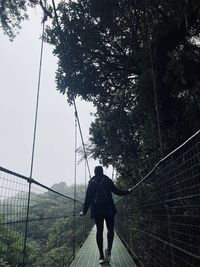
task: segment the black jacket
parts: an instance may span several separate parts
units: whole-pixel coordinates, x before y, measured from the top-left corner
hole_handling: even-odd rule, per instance
[[[95,216],[108,214],[111,215],[115,215],[117,212],[112,196],[112,192],[113,193],[120,196],[127,195],[130,193],[128,190],[122,190],[118,189],[110,178],[104,175],[98,175],[100,176],[95,176],[90,179],[87,189],[83,209],[83,213],[86,214],[90,206],[91,208],[91,217],[94,218]],[[102,181],[103,178],[102,186],[106,192],[108,197],[108,204],[106,205],[98,205],[93,203],[93,201],[98,184]]]

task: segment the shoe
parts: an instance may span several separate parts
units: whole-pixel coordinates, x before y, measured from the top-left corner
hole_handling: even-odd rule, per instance
[[[100,257],[99,260],[99,264],[104,264],[105,263],[104,258]]]
[[[105,251],[105,257],[104,262],[109,263],[110,263],[111,257],[111,253],[107,248]]]

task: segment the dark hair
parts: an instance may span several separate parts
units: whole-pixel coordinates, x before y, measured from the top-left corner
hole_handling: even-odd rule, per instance
[[[96,166],[94,170],[95,175],[99,175],[103,174],[103,170],[102,166]]]

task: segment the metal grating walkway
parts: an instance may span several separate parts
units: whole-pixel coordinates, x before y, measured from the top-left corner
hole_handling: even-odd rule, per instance
[[[96,243],[96,228],[94,227],[83,245],[80,249],[77,255],[71,264],[70,267],[94,267],[105,266],[109,266],[108,264],[102,265],[98,264],[99,254],[98,249]],[[115,232],[114,242],[113,245],[111,263],[110,261],[110,266],[115,267],[137,267],[128,253],[125,247]],[[107,240],[106,235],[107,231],[104,230],[104,248],[108,247],[107,246],[106,244]]]

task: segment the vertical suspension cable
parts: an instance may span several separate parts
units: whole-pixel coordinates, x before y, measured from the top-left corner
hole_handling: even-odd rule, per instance
[[[156,71],[154,69],[154,61],[151,48],[149,44],[148,44],[150,52],[150,57],[152,70],[153,84],[154,97],[155,105],[156,116],[157,124],[158,134],[160,149],[161,159],[163,156],[163,147],[161,133],[160,123],[160,119],[158,107],[157,90],[156,75]]]
[[[91,178],[91,174],[88,160],[86,149],[83,136],[82,130],[79,117],[78,114],[77,107],[74,97],[73,99],[73,103],[77,119],[77,123],[79,128],[80,135],[82,142],[82,143],[84,154],[85,159],[89,175],[90,179]]]
[[[85,182],[84,180],[85,184],[85,192],[86,194],[87,184],[87,163],[85,159]]]
[[[149,40],[149,36],[148,37],[148,47],[150,55],[150,59],[152,71],[152,79],[153,85],[154,97],[155,105],[156,117],[158,133],[159,143],[160,147],[160,151],[161,159],[163,156],[163,146],[161,133],[160,122],[160,116],[158,107],[157,90],[157,84],[156,79],[157,81],[155,66],[154,58],[150,44]],[[147,29],[147,35],[149,35],[149,28],[147,9],[147,4],[146,0],[145,1],[145,17]]]
[[[85,171],[85,182],[84,180],[85,184],[85,189],[84,187],[85,191],[85,195],[86,195],[87,185],[87,163],[85,159],[85,169],[84,167]],[[84,231],[83,229],[84,234],[84,238],[86,238],[86,218],[84,215],[83,220],[84,221],[83,225]],[[83,211],[83,206],[82,209]]]
[[[31,165],[30,172],[30,178],[32,178],[33,170],[34,159],[35,151],[35,143],[36,139],[37,123],[38,116],[39,100],[40,92],[41,76],[42,64],[43,56],[44,38],[43,38],[45,26],[45,22],[43,22],[42,33],[41,43],[40,56],[39,70],[38,77],[37,94],[36,105],[35,114],[34,131],[32,147]]]
[[[41,43],[40,56],[39,69],[38,78],[37,93],[36,104],[35,117],[34,126],[33,141],[32,146],[31,161],[30,174],[30,178],[32,178],[33,171],[33,167],[35,150],[36,133],[37,127],[37,119],[38,115],[39,99],[40,90],[41,74],[42,64],[43,54],[44,40],[43,38],[45,26],[45,22],[43,22],[42,33]],[[26,264],[26,255],[27,247],[26,249],[27,241],[28,228],[29,210],[30,206],[31,190],[31,183],[29,180],[29,189],[27,203],[26,218],[25,225],[24,240],[22,262],[22,266],[25,266]]]
[[[116,154],[117,147],[119,142],[120,134],[121,125],[122,117],[122,112],[124,111],[125,105],[125,100],[127,89],[126,87],[128,83],[128,71],[130,58],[131,48],[131,44],[133,33],[134,17],[133,15],[131,25],[131,29],[129,38],[128,49],[128,54],[127,59],[125,63],[125,73],[124,78],[123,80],[125,81],[122,93],[122,100],[120,106],[120,111],[118,123],[117,130],[116,148],[114,152]],[[113,165],[112,174],[112,181],[114,178],[115,168]],[[114,156],[114,160],[116,160],[116,155],[115,155]]]
[[[73,230],[73,257],[75,256],[76,244],[76,191],[77,175],[77,114],[75,111],[75,134],[74,138],[75,142],[74,147],[74,212],[73,217],[74,215]]]
[[[31,182],[29,181],[28,199],[27,202],[28,200],[27,204],[26,217],[25,225],[24,240],[23,249],[22,262],[22,266],[26,266],[26,259],[27,253],[27,249],[26,244],[27,246],[27,239],[28,227],[29,211],[30,207],[30,203],[31,187]]]
[[[66,63],[65,50],[63,34],[58,20],[58,17],[56,9],[55,2],[56,1],[52,0],[53,9],[57,26],[58,30],[58,35],[60,40],[62,52],[63,53],[63,57],[64,61],[63,61],[65,69],[67,69],[66,67]],[[78,114],[76,102],[74,97],[72,95],[72,100],[74,107],[77,118],[77,121],[81,138],[82,144],[83,149],[86,162],[88,170],[89,176],[91,179],[91,174],[87,156],[86,149],[83,137],[81,126]]]

